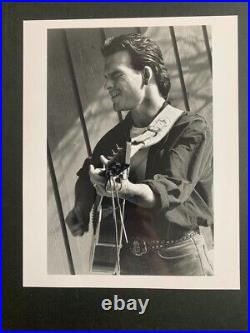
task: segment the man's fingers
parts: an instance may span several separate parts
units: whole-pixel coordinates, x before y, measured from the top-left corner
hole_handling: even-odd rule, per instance
[[[99,184],[99,185],[103,186],[105,182],[105,178],[99,174],[103,171],[103,170],[99,168],[96,168],[92,165],[90,165],[89,172],[90,179],[93,185],[95,184]]]
[[[97,185],[102,186],[105,184],[105,178],[101,176],[97,175],[91,175],[90,173],[90,181],[91,181],[93,185]]]
[[[94,173],[95,168],[94,167],[91,163],[89,167],[89,172],[92,173]]]
[[[89,171],[89,173],[93,175],[97,175],[101,177],[103,177],[99,175],[102,173],[103,173],[104,169],[99,168],[95,168],[94,165],[90,164]]]
[[[105,165],[106,165],[110,162],[109,161],[104,155],[101,155],[100,158],[101,162]]]
[[[98,195],[102,196],[106,196],[107,194],[103,186],[97,185],[96,184],[95,188]]]

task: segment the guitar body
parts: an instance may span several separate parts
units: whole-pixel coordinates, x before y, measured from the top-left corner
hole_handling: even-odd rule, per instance
[[[117,259],[121,245],[117,244],[116,229],[113,213],[111,199],[107,199],[110,201],[110,207],[105,208],[101,207],[98,212],[98,208],[100,197],[94,205],[92,212],[93,232],[93,237],[91,253],[90,258],[90,273],[109,274],[117,274]],[[122,231],[121,223],[119,219],[117,222],[117,233],[118,239],[120,238]]]
[[[89,269],[91,273],[110,274],[119,274],[120,269],[119,264],[119,255],[125,230],[123,219],[124,218],[125,200],[118,199],[115,193],[113,193],[113,202],[111,198],[102,198],[98,195],[92,210],[91,218],[93,225],[93,236],[91,252],[90,256]],[[131,149],[131,143],[127,141],[125,149],[116,146],[117,151],[112,151],[113,155],[107,159],[109,160],[102,175],[108,180],[113,177],[117,177],[124,179],[128,177]]]

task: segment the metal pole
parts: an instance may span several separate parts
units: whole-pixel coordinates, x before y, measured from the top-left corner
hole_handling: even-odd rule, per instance
[[[173,26],[170,26],[169,28],[172,42],[175,56],[178,70],[179,74],[179,77],[181,85],[184,101],[186,111],[190,111],[190,107],[189,106],[187,93],[185,83],[183,74],[182,67],[179,54],[177,43]]]
[[[70,274],[75,275],[75,271],[72,256],[66,228],[63,211],[61,200],[59,192],[58,187],[56,176],[54,168],[51,154],[48,142],[47,143],[47,152],[48,164],[51,178],[53,187],[54,194],[60,222],[63,238],[65,248],[69,267],[70,273]]]
[[[202,25],[202,30],[204,38],[204,40],[207,52],[208,59],[211,73],[212,75],[212,57],[211,50],[208,37],[207,28],[205,25]]]

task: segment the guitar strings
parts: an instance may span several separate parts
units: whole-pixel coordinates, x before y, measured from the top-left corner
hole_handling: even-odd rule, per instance
[[[115,190],[117,200],[117,204],[119,209],[119,213],[122,227],[123,230],[126,243],[128,243],[128,239],[124,223],[124,206],[123,209],[121,207],[118,193],[115,182],[114,178],[112,176],[113,180],[113,183]],[[125,201],[124,199],[123,203]]]
[[[123,207],[121,207],[118,192],[116,187],[116,183],[114,177],[111,176],[109,180],[110,188],[111,190],[113,214],[115,223],[116,242],[117,258],[117,266],[118,274],[120,274],[120,253],[122,241],[123,233],[127,244],[128,243],[128,239],[124,223],[125,200],[123,198]],[[113,194],[116,194],[117,204],[122,228],[120,232],[120,238],[118,242],[118,225],[116,213],[115,199],[115,195]],[[114,192],[113,188],[114,189],[116,190]]]
[[[112,204],[113,216],[115,224],[115,241],[116,245],[117,263],[117,269],[118,273],[116,274],[120,274],[120,260],[118,246],[119,246],[118,241],[118,226],[116,212],[115,201],[114,192],[112,188],[111,180],[113,180],[113,177],[110,177],[108,181],[109,181],[110,188],[111,190]]]
[[[123,233],[125,238],[126,243],[128,243],[128,239],[126,231],[124,222],[125,206],[125,199],[123,199],[122,204],[122,208],[121,206],[118,191],[116,186],[116,182],[114,177],[110,175],[110,176],[107,181],[109,184],[111,193],[112,203],[112,208],[113,216],[115,224],[115,241],[117,260],[116,265],[117,269],[116,270],[116,274],[120,275],[120,251],[122,243]],[[116,211],[115,196],[117,201],[117,206],[119,213],[121,225],[120,237],[119,238],[118,229],[118,224]],[[98,212],[99,210],[99,218],[98,220],[99,224],[101,219],[102,213],[102,207],[103,195],[100,199],[97,209]]]

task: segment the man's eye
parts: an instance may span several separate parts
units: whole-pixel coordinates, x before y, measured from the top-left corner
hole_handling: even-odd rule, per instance
[[[123,76],[123,73],[117,73],[112,77],[115,79],[119,78]]]

